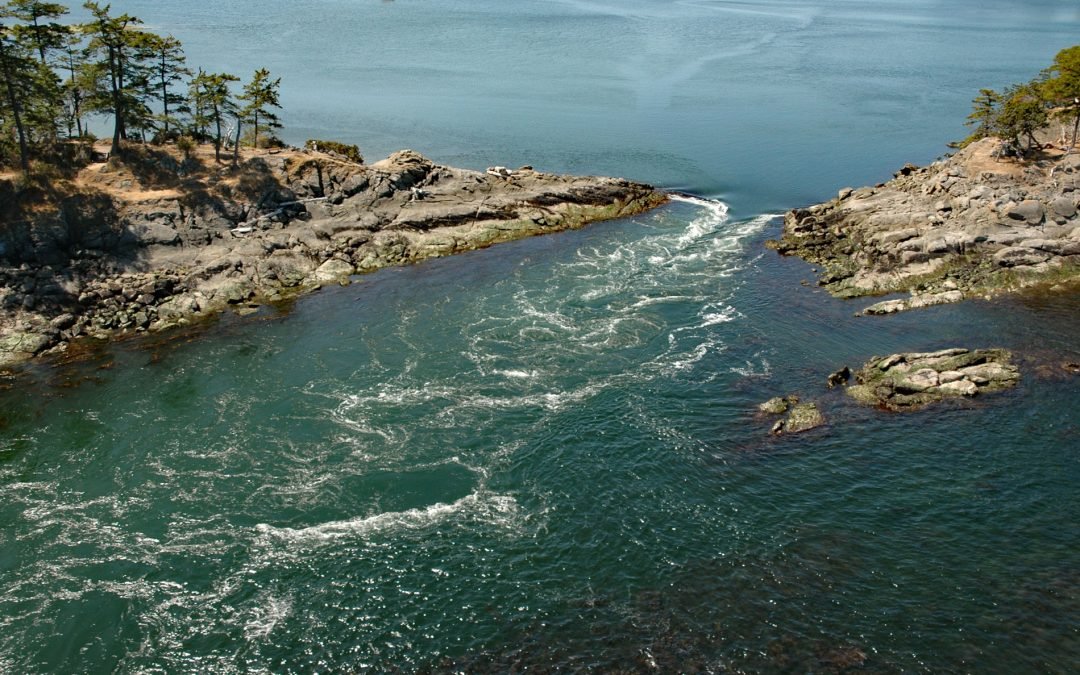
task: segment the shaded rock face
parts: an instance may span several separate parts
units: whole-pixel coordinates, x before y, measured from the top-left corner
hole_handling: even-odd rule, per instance
[[[787,212],[781,240],[766,243],[784,255],[795,255],[822,267],[819,283],[836,296],[848,298],[910,290],[912,298],[875,307],[867,314],[881,314],[918,308],[1031,285],[1045,279],[1079,278],[1080,270],[1080,170],[1073,155],[1026,166],[990,158],[996,139],[983,139],[945,160],[921,168],[908,165],[887,183],[874,187],[842,190],[833,201]]]
[[[12,364],[84,336],[104,338],[120,333],[166,329],[231,306],[274,301],[331,283],[348,283],[352,274],[467,251],[519,238],[579,227],[594,221],[633,215],[665,203],[668,197],[649,186],[616,178],[559,176],[522,168],[496,176],[439,165],[408,149],[368,167],[314,153],[255,157],[214,183],[186,193],[183,188],[138,200],[79,195],[32,223],[0,229],[0,365]]]
[[[969,397],[1013,387],[1020,379],[1019,369],[1010,362],[1011,356],[1008,351],[999,349],[971,349],[955,348],[935,352],[895,354],[871,359],[855,375],[857,384],[847,387],[847,394],[858,402],[897,411],[914,410],[949,398]]]

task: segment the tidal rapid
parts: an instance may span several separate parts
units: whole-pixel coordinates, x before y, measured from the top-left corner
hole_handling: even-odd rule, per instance
[[[288,134],[358,142],[369,157],[408,146],[455,167],[532,164],[542,171],[618,175],[710,197],[678,200],[642,215],[365,275],[351,286],[326,288],[283,311],[224,317],[201,332],[114,344],[71,366],[36,366],[0,391],[0,673],[491,671],[831,671],[860,665],[872,671],[1067,672],[1080,661],[1076,632],[1080,506],[1077,498],[1080,390],[1055,364],[1080,361],[1080,305],[1061,294],[961,303],[882,317],[853,317],[859,307],[816,288],[809,264],[765,250],[785,210],[828,199],[841,187],[881,181],[906,162],[928,163],[958,136],[976,89],[1029,78],[1078,33],[1080,18],[1068,3],[1047,0],[986,11],[984,3],[818,2],[554,2],[230,3],[112,3],[183,39],[193,61],[240,71],[265,66],[281,76]],[[1017,386],[999,394],[902,416],[860,406],[823,389],[827,373],[887,354],[958,346],[1008,348],[1023,374]],[[817,392],[825,427],[774,439],[755,407],[772,396]]]

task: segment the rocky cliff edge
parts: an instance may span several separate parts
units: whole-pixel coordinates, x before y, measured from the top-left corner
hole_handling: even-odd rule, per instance
[[[950,157],[925,167],[905,166],[888,182],[874,187],[841,190],[833,201],[787,212],[781,240],[767,243],[784,255],[795,255],[821,267],[819,283],[837,297],[870,296],[905,291],[912,295],[867,306],[865,314],[884,314],[1043,284],[1053,287],[1073,284],[1080,276],[1080,151],[1044,150],[1036,160],[1025,162],[995,157],[998,140],[987,137]]]
[[[65,349],[72,340],[167,329],[228,308],[276,301],[332,283],[348,283],[351,275],[484,247],[518,238],[583,226],[590,222],[636,214],[665,202],[668,197],[649,186],[617,178],[559,176],[523,168],[512,170],[497,166],[482,172],[440,166],[412,150],[401,151],[369,167],[327,154],[305,151],[246,153],[236,167],[219,165],[203,147],[201,156],[182,158],[172,151],[137,149],[124,160],[86,166],[73,180],[16,190],[14,180],[0,181],[0,366]]]

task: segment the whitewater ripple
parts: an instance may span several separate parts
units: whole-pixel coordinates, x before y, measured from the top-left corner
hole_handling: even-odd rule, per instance
[[[465,517],[505,528],[512,528],[516,524],[519,513],[518,504],[512,496],[474,492],[452,503],[437,503],[421,508],[382,513],[371,516],[328,522],[301,528],[277,527],[263,523],[255,526],[256,531],[264,537],[293,544],[314,544],[331,543],[341,539],[364,538],[380,534],[427,528],[457,518]]]

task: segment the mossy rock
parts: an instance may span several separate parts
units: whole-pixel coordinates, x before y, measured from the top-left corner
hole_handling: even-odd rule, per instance
[[[770,432],[775,435],[784,435],[804,432],[816,428],[825,424],[825,417],[814,402],[796,403],[785,418],[776,422]]]
[[[774,397],[763,403],[758,406],[758,410],[763,413],[775,415],[782,414],[788,410],[789,406],[788,400],[784,397]]]
[[[877,406],[892,410],[915,410],[946,399],[976,396],[982,393],[997,391],[1014,386],[1020,379],[1019,369],[1010,362],[1011,354],[1005,349],[975,349],[954,348],[928,353],[902,353],[872,358],[856,374],[856,384],[847,388],[847,394],[860,403]]]
[[[825,419],[815,403],[801,403],[793,407],[785,423],[784,430],[785,433],[797,433],[818,427],[825,423]]]

